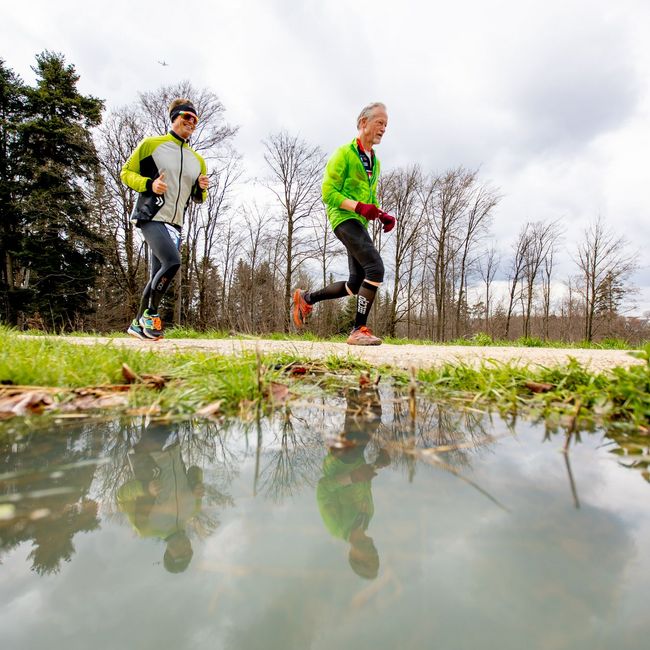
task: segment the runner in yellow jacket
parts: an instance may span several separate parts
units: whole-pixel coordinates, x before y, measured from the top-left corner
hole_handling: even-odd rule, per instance
[[[139,193],[131,219],[140,229],[151,253],[150,278],[143,292],[139,311],[127,330],[130,335],[142,339],[159,339],[164,333],[158,310],[163,296],[181,265],[180,252],[181,236],[184,214],[190,200],[201,203],[206,199],[209,182],[204,159],[189,146],[188,141],[198,122],[198,114],[193,104],[187,98],[177,98],[169,105],[171,129],[166,135],[146,138],[139,144],[121,170],[121,179],[128,186]]]

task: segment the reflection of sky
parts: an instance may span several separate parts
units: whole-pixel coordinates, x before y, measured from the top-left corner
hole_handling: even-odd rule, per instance
[[[373,482],[375,513],[367,532],[374,540],[382,563],[376,581],[363,581],[349,570],[346,542],[330,538],[319,515],[313,487],[306,487],[281,503],[254,492],[255,446],[238,445],[239,471],[229,489],[236,505],[216,513],[221,524],[207,540],[193,540],[194,557],[187,573],[167,574],[161,564],[164,544],[139,537],[118,517],[103,521],[100,530],[74,536],[75,554],[58,574],[41,578],[29,571],[27,543],[4,556],[0,572],[0,623],[6,648],[233,648],[501,648],[638,648],[650,630],[644,611],[650,562],[642,551],[650,536],[648,488],[637,472],[618,467],[613,457],[597,447],[601,437],[583,435],[583,443],[571,449],[570,459],[581,507],[574,507],[562,449],[562,435],[542,444],[542,431],[521,424],[518,436],[502,439],[490,453],[481,453],[462,473],[509,509],[505,512],[466,482],[437,468],[419,464],[411,483],[403,467],[381,469]],[[267,448],[261,458],[262,467],[274,460]]]

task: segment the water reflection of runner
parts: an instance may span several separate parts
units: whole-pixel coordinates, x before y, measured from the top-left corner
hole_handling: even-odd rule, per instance
[[[374,463],[366,463],[365,450],[369,441],[381,422],[381,406],[376,391],[372,391],[350,392],[347,397],[347,407],[343,435],[346,447],[331,447],[323,463],[323,476],[317,485],[317,500],[321,516],[326,527],[333,537],[350,542],[349,561],[351,567],[359,576],[369,579],[377,578],[379,566],[379,556],[372,538],[366,534],[374,512],[371,483],[379,468],[387,466],[390,462],[390,458],[385,450],[381,449]]]
[[[141,537],[154,537],[162,539],[167,543],[163,561],[166,570],[175,573],[184,571],[190,563],[193,553],[191,543],[185,530],[187,522],[199,513],[204,492],[201,468],[194,466],[186,470],[181,454],[181,449],[177,434],[167,426],[152,426],[145,432],[130,456],[133,478],[119,488],[117,495],[118,506],[127,516],[134,528]]]

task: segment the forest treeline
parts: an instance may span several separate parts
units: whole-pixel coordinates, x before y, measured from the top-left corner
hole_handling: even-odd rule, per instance
[[[262,143],[266,176],[247,181],[242,159],[233,145],[238,128],[227,120],[226,109],[215,92],[183,82],[139,95],[130,105],[107,110],[104,101],[78,92],[79,73],[61,54],[46,51],[36,56],[34,85],[28,85],[0,59],[0,321],[11,326],[61,331],[112,331],[124,329],[134,315],[148,272],[148,250],[130,218],[136,196],[120,182],[120,169],[141,138],[168,131],[167,105],[176,96],[190,96],[202,117],[191,144],[207,161],[211,183],[208,202],[188,207],[182,250],[182,268],[164,302],[163,317],[178,326],[259,334],[290,330],[290,303],[293,287],[316,288],[346,274],[344,250],[329,228],[319,191],[328,152],[288,131],[271,132]],[[397,227],[387,236],[371,223],[371,233],[386,263],[386,277],[369,323],[378,334],[441,341],[484,334],[501,339],[532,338],[574,341],[619,337],[633,343],[650,338],[650,319],[625,316],[636,291],[630,280],[639,265],[639,256],[603,217],[595,216],[578,242],[565,246],[562,219],[525,221],[507,248],[494,241],[491,227],[498,214],[500,194],[474,170],[460,167],[437,172],[414,166],[384,169],[379,191],[383,209],[397,216]],[[353,302],[344,300],[319,304],[309,328],[323,336],[349,332],[354,316]],[[560,278],[556,268],[560,258],[571,260],[572,273]],[[260,200],[260,186],[268,199]]]

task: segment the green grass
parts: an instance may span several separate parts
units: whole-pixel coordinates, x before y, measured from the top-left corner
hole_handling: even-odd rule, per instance
[[[486,362],[477,368],[464,364],[446,365],[440,368],[419,371],[417,378],[430,397],[461,400],[466,403],[495,406],[503,412],[515,413],[521,411],[545,418],[575,416],[585,422],[604,422],[612,425],[623,424],[646,429],[650,427],[650,343],[644,349],[632,354],[645,361],[646,364],[614,368],[611,372],[595,373],[589,372],[574,359],[563,367],[530,367],[492,362]],[[533,392],[530,383],[546,385],[544,392]]]
[[[185,327],[173,327],[166,330],[165,334],[165,338],[176,339],[206,339],[210,340],[221,339],[226,339],[230,337],[228,331],[210,329],[202,332],[197,331],[193,329]]]
[[[308,386],[329,390],[358,380],[360,372],[368,372],[373,378],[380,374],[398,387],[408,385],[412,381],[409,373],[389,367],[374,368],[358,360],[332,355],[317,364],[322,372],[308,373],[306,380],[295,382],[288,371],[293,363],[308,363],[296,355],[287,353],[259,356],[254,353],[232,356],[193,351],[165,355],[155,350],[133,350],[120,347],[113,342],[83,345],[66,342],[64,338],[22,337],[12,330],[0,327],[0,381],[6,384],[70,388],[126,383],[122,375],[122,364],[126,364],[138,375],[149,374],[167,377],[167,382],[163,390],[155,390],[140,384],[128,393],[130,407],[158,404],[162,412],[177,415],[191,414],[203,406],[222,399],[224,413],[235,413],[244,405],[267,403],[266,394],[272,381],[291,385],[293,391],[307,390]],[[650,427],[650,343],[642,350],[632,353],[644,360],[643,364],[596,374],[588,371],[575,360],[563,367],[530,367],[486,361],[479,368],[459,363],[417,372],[417,393],[428,398],[453,401],[484,408],[496,408],[503,412],[532,414],[549,420],[577,416],[586,423],[594,422],[635,427],[644,430]],[[530,382],[550,385],[550,390],[538,393],[531,390]]]
[[[185,414],[194,412],[202,406],[222,399],[224,412],[236,412],[242,403],[265,402],[265,391],[271,382],[291,383],[287,373],[288,366],[298,361],[296,356],[287,353],[259,356],[254,353],[232,356],[193,351],[185,353],[162,354],[154,349],[145,351],[125,349],[110,342],[88,346],[69,343],[62,339],[37,337],[32,339],[24,338],[5,328],[0,328],[0,382],[9,385],[75,388],[124,384],[122,365],[127,364],[134,373],[162,376],[169,380],[160,392],[141,385],[129,392],[130,407],[157,404],[164,413]],[[368,367],[358,362],[349,363],[334,357],[319,364],[332,373],[355,372]]]

